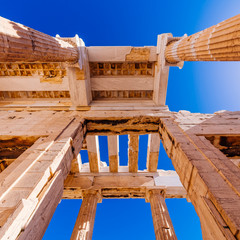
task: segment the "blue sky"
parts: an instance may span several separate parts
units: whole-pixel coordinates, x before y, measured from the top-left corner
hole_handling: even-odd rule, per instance
[[[158,34],[170,32],[175,36],[181,36],[186,33],[190,35],[235,15],[239,14],[240,0],[198,0],[194,1],[180,0],[167,1],[159,0],[123,0],[119,1],[107,0],[95,0],[53,1],[49,0],[35,1],[24,0],[20,1],[13,0],[11,1],[2,1],[0,11],[1,16],[26,25],[35,29],[53,36],[57,34],[63,37],[73,37],[76,33],[84,40],[87,46],[112,46],[123,45],[141,46],[156,45]],[[240,96],[239,92],[240,82],[240,68],[239,63],[230,62],[212,63],[198,62],[194,63],[186,62],[182,70],[172,67],[170,70],[167,99],[167,104],[172,111],[187,110],[193,112],[212,113],[219,110],[239,110]],[[104,200],[98,206],[93,237],[94,240],[105,239],[154,239],[154,232],[151,215],[150,205],[143,200]],[[185,200],[167,199],[167,205],[179,240],[202,240],[199,222],[192,205]],[[45,235],[44,240],[53,239],[64,240],[70,238],[71,232],[81,204],[81,200],[62,200]],[[159,167],[166,169],[174,169],[161,146],[159,162]],[[145,164],[143,160],[146,154],[147,136],[140,136],[141,151],[139,161],[140,168],[143,168]],[[126,136],[121,136],[120,153],[121,163],[126,163]],[[100,141],[101,148],[106,148],[106,138],[101,136]],[[106,159],[106,151],[101,151],[101,158]]]

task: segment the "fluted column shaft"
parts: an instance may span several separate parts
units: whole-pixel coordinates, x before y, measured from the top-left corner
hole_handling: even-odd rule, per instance
[[[174,63],[182,61],[240,61],[240,14],[238,15],[197,33],[187,37],[183,37],[183,38],[177,41],[170,42],[165,51],[165,55],[166,61],[170,63]]]
[[[164,197],[161,193],[160,190],[151,190],[149,193],[149,202],[150,200],[152,214],[154,227],[156,240],[177,240],[171,220],[168,212]]]
[[[18,23],[13,22],[7,19],[0,17],[0,62],[62,62],[66,61],[71,62],[77,62],[78,58],[78,53],[77,49],[73,45],[58,38],[55,38],[43,33],[37,31]]]
[[[92,192],[94,193],[87,193],[83,199],[79,213],[73,230],[72,235],[70,240],[91,240],[92,238],[94,224],[96,211],[98,200],[99,202],[99,197],[97,192]]]

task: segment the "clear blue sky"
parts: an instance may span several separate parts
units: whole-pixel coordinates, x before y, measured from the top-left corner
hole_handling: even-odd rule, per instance
[[[138,46],[156,45],[158,34],[170,32],[175,36],[181,36],[186,33],[189,35],[208,27],[235,15],[239,14],[240,0],[200,0],[196,1],[178,0],[167,1],[159,0],[123,0],[119,1],[109,0],[98,0],[46,1],[12,0],[1,2],[0,15],[14,21],[19,22],[35,29],[53,36],[57,34],[63,37],[73,37],[76,33],[84,40],[87,46],[129,45]],[[239,92],[240,82],[240,63],[197,63],[185,63],[183,69],[171,68],[170,71],[167,100],[167,104],[172,111],[187,110],[193,112],[212,113],[219,110],[239,110],[240,96]],[[143,200],[104,200],[98,206],[93,237],[94,240],[121,239],[154,239],[154,232],[151,215],[150,205]],[[194,211],[193,206],[184,199],[172,199],[166,201],[175,229],[177,236],[179,240],[202,240],[199,221]],[[69,239],[81,204],[81,200],[62,200],[45,235],[44,240],[56,239],[61,240]],[[145,163],[147,136],[141,136],[141,150],[139,162],[140,168],[144,168]],[[159,167],[166,169],[174,169],[161,146],[161,154],[159,160]],[[121,164],[126,163],[126,136],[120,136],[120,160]],[[101,147],[106,149],[106,138],[101,136],[100,141]],[[106,160],[106,151],[101,151],[101,157]]]

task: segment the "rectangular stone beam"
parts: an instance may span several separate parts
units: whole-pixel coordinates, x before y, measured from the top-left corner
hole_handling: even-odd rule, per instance
[[[71,173],[73,173],[80,172],[81,171],[82,163],[81,156],[79,152],[76,157],[72,160],[71,169]]]
[[[113,136],[108,136],[108,145],[109,163],[109,168],[110,172],[118,172],[119,162],[119,145],[118,136],[116,135],[111,135]]]
[[[81,58],[79,61],[79,67],[69,67],[67,72],[68,74],[69,89],[71,101],[73,106],[88,106],[92,100],[91,84],[90,79],[90,74],[88,58],[88,54],[85,46],[81,46],[78,48],[81,53]]]
[[[157,61],[155,68],[154,84],[153,99],[156,105],[165,105],[167,90],[168,80],[169,70],[169,66],[166,66],[165,61],[164,50],[167,43],[168,37],[173,36],[170,34],[160,34],[162,35],[158,35],[157,48],[157,52],[158,56]]]
[[[6,92],[12,92],[19,93],[19,95],[14,94],[19,98],[26,98],[26,95],[20,94],[22,92],[26,92],[30,93],[38,91],[38,93],[43,92],[69,92],[69,85],[67,77],[64,74],[65,68],[63,64],[59,64],[56,68],[60,76],[51,76],[49,73],[47,76],[47,72],[52,71],[51,68],[53,68],[51,63],[46,64],[40,63],[37,66],[37,62],[34,66],[33,64],[16,64],[10,67],[19,69],[18,71],[20,72],[19,65],[22,67],[31,67],[32,69],[29,70],[27,69],[21,71],[29,71],[28,76],[18,76],[17,74],[12,76],[10,75],[10,71],[14,72],[15,70],[10,69],[8,76],[0,76],[1,93]],[[38,66],[38,70],[33,69],[36,67]],[[49,98],[51,96],[49,93]],[[54,98],[51,99],[54,100]],[[23,100],[26,101],[26,99]]]
[[[149,134],[148,138],[148,142],[147,159],[147,169],[149,172],[153,172],[157,171],[158,163],[159,154],[160,142],[160,138],[159,133],[155,133],[157,134]]]
[[[157,58],[156,50],[156,46],[141,47],[121,46],[94,46],[90,47],[87,47],[90,62],[126,62],[124,61],[133,62],[133,61],[140,62],[155,62]]]
[[[68,199],[81,199],[84,191],[90,189],[95,190],[99,190],[103,198],[146,198],[146,191],[149,189],[161,189],[165,191],[167,198],[186,198],[186,192],[181,183],[177,174],[173,171],[162,171],[164,170],[154,173],[144,172],[132,173],[127,172],[125,173],[114,173],[114,175],[111,173],[81,173],[69,174],[64,184],[64,191],[63,198]]]
[[[57,171],[54,175],[43,189],[38,198],[38,202],[34,210],[33,211],[32,215],[27,223],[24,227],[24,231],[22,231],[20,235],[17,239],[19,240],[42,239],[46,230],[57,207],[61,199],[61,197],[63,193],[63,177],[62,172],[61,170]]]
[[[239,170],[230,162],[231,168],[233,167],[237,170],[230,169],[228,165],[223,163],[228,163],[229,160],[224,156],[219,159],[220,155],[213,157],[215,153],[213,149],[207,147],[198,136],[190,132],[189,134],[185,132],[170,118],[161,119],[159,132],[163,142],[164,147],[168,155],[171,159],[176,171],[179,175],[181,182],[187,191],[188,195],[196,210],[200,218],[207,221],[207,224],[211,233],[211,239],[240,239],[240,221],[239,216],[240,202],[239,181],[235,181],[239,178]],[[215,207],[215,212],[210,210],[208,205],[205,200],[206,199]],[[228,229],[230,229],[232,238],[227,237],[229,233]],[[214,164],[218,162],[217,166]]]
[[[134,134],[140,134],[157,133],[159,128],[160,118],[158,117],[147,116],[129,117],[125,116],[127,117],[121,118],[111,118],[113,117],[105,118],[107,117],[101,118],[88,118],[86,122],[87,122],[87,127],[88,135],[113,135]]]
[[[65,127],[49,137],[39,139],[25,152],[19,158],[24,157],[11,165],[5,170],[9,173],[6,176],[5,171],[0,174],[0,222],[1,226],[0,231],[0,239],[23,239],[27,240],[34,239],[41,239],[62,196],[63,182],[70,170],[72,160],[80,150],[85,135],[84,130],[83,121],[77,118],[73,118],[68,122],[66,121]]]
[[[137,172],[138,170],[138,157],[139,139],[139,135],[135,134],[130,134],[128,137],[128,162],[129,172]]]
[[[100,168],[100,160],[99,147],[98,136],[87,135],[86,139],[89,162],[90,171],[93,172],[99,172]]]
[[[106,77],[108,78],[100,77],[92,77],[91,80],[92,91],[114,91],[118,90],[119,91],[140,90],[153,90],[153,88],[154,78],[150,76],[151,77],[146,77],[138,76],[136,77],[132,76],[128,77],[124,76],[123,77],[119,76],[117,77]]]

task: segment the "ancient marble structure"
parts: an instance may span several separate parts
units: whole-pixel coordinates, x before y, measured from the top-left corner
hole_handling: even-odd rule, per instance
[[[156,239],[177,239],[165,203],[165,198],[186,198],[191,201],[200,219],[204,240],[240,240],[240,112],[218,112],[214,114],[198,114],[185,111],[171,112],[165,104],[169,67],[183,67],[184,61],[240,61],[240,14],[232,18],[191,36],[174,37],[170,34],[159,35],[156,46],[148,47],[85,47],[84,42],[77,36],[70,38],[52,37],[20,24],[0,17],[0,210],[0,240],[13,239],[24,240],[41,239],[61,198],[70,199],[83,199],[80,211],[75,224],[71,239],[89,240],[92,236],[97,205],[103,198],[143,198],[150,202]],[[148,151],[145,171],[138,170],[139,134],[148,134]],[[118,146],[118,135],[129,134],[128,166],[119,165]],[[157,169],[160,141],[161,141],[177,172]],[[108,140],[109,167],[99,159],[98,135],[106,135]],[[80,153],[80,149],[87,149],[89,162],[82,164]]]

